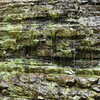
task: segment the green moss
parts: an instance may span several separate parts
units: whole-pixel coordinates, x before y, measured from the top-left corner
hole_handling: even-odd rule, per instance
[[[80,69],[76,70],[76,75],[80,75],[87,76],[85,75],[90,76],[100,76],[100,70],[90,69]]]
[[[10,22],[16,21],[20,20],[18,21],[22,20],[22,14],[11,14],[7,16],[5,16],[4,21],[6,22]]]
[[[87,46],[81,46],[77,48],[81,51],[90,52],[97,53],[95,52],[99,53],[100,52],[100,48],[91,47]]]
[[[60,15],[59,11],[54,10],[50,10],[49,13],[50,17],[53,19],[57,19],[61,16]]]
[[[16,48],[16,40],[14,39],[7,39],[5,40],[0,42],[1,47],[5,49],[5,50],[10,49],[11,49],[15,50]]]
[[[80,69],[76,71],[76,74],[79,75],[94,75],[94,74],[93,70],[81,69]]]
[[[57,68],[50,68],[52,69],[49,68],[45,70],[45,73],[49,73],[47,74],[53,73],[57,74],[58,73],[63,73],[63,69]]]
[[[95,40],[91,39],[84,39],[83,41],[82,39],[81,45],[86,46],[92,46],[95,42]]]
[[[94,74],[95,75],[100,76],[100,70],[93,70]]]
[[[60,48],[59,53],[63,54],[60,56],[65,57],[71,57],[72,56],[72,52],[71,49],[67,49],[65,50],[61,49]],[[58,54],[57,54],[58,56],[60,55]]]
[[[0,51],[0,57],[5,57],[6,53],[6,51],[2,49]]]

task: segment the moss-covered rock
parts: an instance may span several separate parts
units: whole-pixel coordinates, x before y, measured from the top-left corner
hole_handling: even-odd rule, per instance
[[[16,50],[16,46],[17,44],[15,39],[7,39],[5,40],[3,42],[3,39],[0,43],[1,47],[6,50],[9,49]]]
[[[23,1],[18,0],[5,0],[0,3],[0,61],[0,100],[59,100],[99,100],[100,96],[100,86],[99,88],[100,70],[99,62],[100,54],[100,34],[99,36],[100,31],[99,26],[100,26],[99,19],[99,4],[97,0],[92,1],[88,0],[79,0],[77,1],[71,0],[21,0]],[[32,59],[34,58],[40,58],[38,59]],[[72,68],[68,66],[74,67]]]

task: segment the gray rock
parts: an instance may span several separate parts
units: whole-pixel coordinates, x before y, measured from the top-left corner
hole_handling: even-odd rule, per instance
[[[92,85],[92,90],[98,93],[100,93],[100,86],[95,86],[97,85],[93,86]]]
[[[71,75],[75,74],[75,72],[71,71],[64,71],[66,74]]]
[[[74,95],[73,100],[80,100],[80,96],[75,96]]]
[[[9,86],[7,82],[5,81],[1,81],[0,84],[0,89],[7,89]]]
[[[98,81],[98,79],[96,78],[89,78],[88,81],[92,84],[96,84]]]
[[[100,79],[98,79],[98,85],[100,85]]]
[[[38,96],[38,98],[39,100],[43,100],[45,99],[41,96]]]
[[[78,78],[76,78],[76,85],[81,88],[86,88],[90,86],[90,81],[89,83],[88,79],[80,77]]]
[[[100,0],[88,0],[91,1],[93,3],[100,3]]]

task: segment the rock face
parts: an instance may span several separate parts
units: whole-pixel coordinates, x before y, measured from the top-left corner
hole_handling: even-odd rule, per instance
[[[100,69],[86,69],[66,68],[55,66],[51,64],[43,63],[34,59],[27,59],[23,58],[17,59],[7,59],[6,61],[0,62],[0,99],[5,100],[5,99],[8,100],[99,100],[100,98]]]
[[[100,58],[100,35],[99,37],[100,31],[100,16],[99,12],[100,6],[99,8],[100,1],[94,0],[88,1],[90,0],[42,0],[5,0],[3,1],[1,0],[0,4],[0,45],[1,49],[0,50],[0,56],[4,56],[6,57],[11,56],[11,54],[18,56],[24,56],[29,55],[33,56],[33,55],[45,57],[51,57],[49,56],[56,57],[62,57],[73,58],[74,55],[77,58],[87,58],[89,59]]]
[[[3,100],[100,100],[100,41],[100,0],[0,0],[0,59],[0,99]],[[69,61],[71,61],[71,65],[75,68],[70,68],[62,67],[61,65],[57,66],[55,63],[59,64],[60,62],[65,64],[63,65],[70,66]],[[46,59],[48,61],[47,63],[42,59]],[[43,58],[37,60],[36,57]],[[83,69],[78,69],[81,65]],[[52,63],[49,63],[49,60],[52,60]],[[54,60],[59,60],[59,63]],[[96,68],[93,67],[96,66]]]
[[[94,83],[91,84],[91,81],[89,81],[90,78],[77,77],[64,75],[55,75],[57,76],[52,75],[36,74],[31,73],[29,74],[23,73],[25,74],[20,74],[16,73],[18,74],[12,74],[8,77],[10,78],[2,84],[4,79],[0,80],[0,95],[2,95],[2,98],[5,96],[6,100],[10,100],[12,98],[8,98],[10,97],[15,98],[15,99],[12,100],[16,100],[16,96],[17,97],[19,98],[18,100],[22,99],[21,100],[27,99],[28,100],[36,99],[37,100],[56,100],[54,99],[61,100],[99,100],[100,98],[100,87],[97,83],[98,78],[93,78],[95,79]],[[50,78],[53,79],[55,80],[50,80]],[[84,81],[79,81],[79,80],[83,80]],[[7,76],[6,74],[6,78],[8,78]],[[84,85],[84,87],[81,86]],[[87,83],[88,81],[88,85]],[[12,75],[14,76],[11,76]],[[99,99],[96,99],[97,98]]]

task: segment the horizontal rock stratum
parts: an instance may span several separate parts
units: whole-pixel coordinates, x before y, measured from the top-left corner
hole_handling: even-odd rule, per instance
[[[100,100],[100,0],[0,0],[0,100]]]
[[[8,100],[84,100],[82,99],[89,100],[99,100],[100,98],[100,69],[86,69],[66,68],[60,67],[50,64],[45,63],[45,64],[40,61],[38,61],[34,59],[30,59],[20,58],[21,59],[15,58],[17,59],[7,59],[6,61],[0,62],[0,99],[5,100],[5,99]]]
[[[17,56],[24,56],[29,55],[33,56],[33,55],[45,57],[51,57],[49,56],[58,57],[62,57],[73,58],[73,54],[74,55],[78,58],[82,58],[95,59],[100,58],[100,29],[100,16],[99,9],[100,9],[99,5],[99,1],[94,0],[90,1],[86,0],[56,0],[5,0],[1,0],[0,11],[0,45],[1,49],[0,50],[0,56],[2,57]]]

